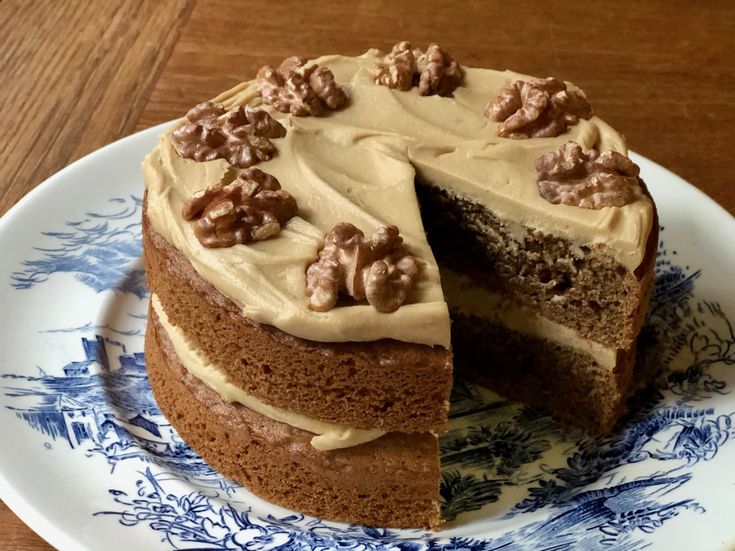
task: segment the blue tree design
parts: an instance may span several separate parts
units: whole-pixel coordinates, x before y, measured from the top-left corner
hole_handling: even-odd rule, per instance
[[[98,292],[112,290],[131,293],[143,299],[147,293],[143,270],[130,267],[141,256],[141,219],[142,199],[131,196],[126,198],[114,198],[109,201],[110,212],[90,212],[81,220],[65,222],[66,229],[62,231],[49,231],[42,234],[58,242],[56,246],[34,249],[41,253],[40,257],[22,262],[24,268],[12,274],[12,285],[18,289],[29,289],[48,280],[53,274],[62,272],[71,273],[82,283]]]
[[[353,525],[348,527],[335,527],[316,519],[308,520],[302,514],[294,514],[283,517],[266,516],[262,518],[253,516],[249,507],[238,511],[231,502],[222,504],[215,493],[209,494],[194,492],[184,495],[167,493],[157,475],[147,468],[137,481],[135,495],[119,490],[109,490],[115,503],[123,506],[123,511],[102,511],[94,515],[117,515],[121,524],[128,526],[146,524],[155,531],[161,533],[162,539],[174,549],[209,549],[226,550],[259,549],[325,550],[337,548],[347,550],[376,551],[384,549],[387,542],[395,542],[398,549],[412,550],[420,548],[397,531]]]

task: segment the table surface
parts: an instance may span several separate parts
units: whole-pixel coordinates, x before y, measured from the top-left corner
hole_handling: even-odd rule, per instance
[[[735,3],[642,2],[611,4],[606,1],[505,3],[467,2],[453,4],[435,1],[362,1],[348,8],[325,2],[294,2],[207,0],[108,0],[91,4],[84,1],[0,0],[0,32],[4,45],[0,58],[0,118],[7,127],[0,140],[0,216],[40,182],[76,159],[126,135],[184,114],[192,106],[254,75],[261,65],[277,63],[289,55],[315,56],[326,53],[360,54],[371,46],[386,49],[401,39],[423,46],[437,41],[464,65],[511,69],[540,76],[553,75],[573,82],[585,90],[597,114],[624,133],[631,148],[680,175],[718,201],[729,213],[735,213],[735,187],[731,180],[731,147],[735,138]],[[9,550],[46,550],[51,549],[0,501],[0,547]]]

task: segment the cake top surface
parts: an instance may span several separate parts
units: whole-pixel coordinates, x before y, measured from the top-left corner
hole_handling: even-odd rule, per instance
[[[482,115],[486,104],[511,82],[529,77],[508,71],[466,68],[463,84],[449,97],[419,95],[416,88],[404,92],[375,84],[372,72],[384,54],[372,49],[360,57],[326,56],[315,61],[331,70],[348,97],[347,106],[320,117],[297,117],[281,113],[262,103],[255,81],[245,82],[214,99],[229,110],[244,105],[263,107],[286,128],[286,136],[273,141],[278,151],[272,159],[259,163],[256,167],[275,176],[298,203],[298,212],[275,238],[226,248],[205,248],[198,242],[190,223],[181,216],[182,207],[194,193],[220,182],[232,182],[240,171],[221,159],[199,163],[176,154],[167,131],[144,163],[149,219],[154,229],[182,253],[205,279],[239,306],[247,318],[276,327],[292,335],[321,342],[368,341],[384,338],[448,347],[450,342],[450,321],[440,284],[438,268],[425,236],[414,189],[414,178],[431,183],[488,207],[514,235],[525,227],[560,236],[580,245],[599,244],[624,267],[633,271],[642,261],[653,219],[653,204],[644,194],[624,206],[594,209],[551,203],[539,194],[535,161],[571,140],[590,150],[627,152],[622,136],[598,118],[582,119],[558,137],[516,140],[496,136],[497,124]],[[325,312],[310,311],[305,293],[306,267],[316,259],[326,232],[340,222],[350,222],[369,235],[385,224],[397,225],[408,249],[421,263],[420,279],[399,310],[384,314],[365,304],[342,305]]]

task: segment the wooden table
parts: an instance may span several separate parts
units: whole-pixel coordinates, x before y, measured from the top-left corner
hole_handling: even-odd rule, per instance
[[[402,38],[423,46],[436,40],[465,65],[505,68],[541,76],[552,75],[575,82],[588,93],[597,114],[625,133],[631,148],[681,175],[735,214],[735,186],[730,165],[735,134],[735,3],[641,2],[612,5],[605,1],[489,4],[485,2],[444,3],[424,0],[420,2],[362,1],[353,6],[314,2],[295,2],[204,0],[140,0],[56,1],[0,0],[0,36],[4,47],[0,51],[0,120],[4,123],[0,152],[0,216],[41,181],[76,159],[128,134],[181,115],[190,107],[255,74],[259,67],[297,53],[308,57],[326,53],[359,54],[371,46],[386,49]],[[0,547],[10,550],[50,549],[47,545],[0,502]]]

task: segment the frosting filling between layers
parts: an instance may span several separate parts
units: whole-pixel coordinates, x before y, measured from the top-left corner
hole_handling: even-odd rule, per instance
[[[513,331],[540,338],[569,347],[589,355],[602,367],[613,369],[617,362],[617,349],[604,345],[583,337],[573,330],[535,313],[498,294],[493,293],[475,283],[468,277],[449,270],[442,269],[442,285],[448,305],[464,313],[474,315],[502,325]]]
[[[355,429],[320,421],[286,410],[269,405],[250,395],[228,381],[226,373],[209,362],[200,351],[193,347],[182,331],[171,323],[156,294],[151,294],[151,304],[179,359],[186,370],[211,388],[227,402],[237,402],[268,418],[314,434],[310,445],[321,451],[325,451],[353,447],[382,437],[387,432],[380,430]]]
[[[558,137],[517,140],[496,137],[497,124],[483,117],[484,105],[509,83],[524,76],[516,73],[466,68],[465,82],[450,97],[420,96],[415,88],[405,92],[374,84],[371,72],[381,55],[375,49],[359,57],[325,56],[316,61],[331,70],[350,98],[347,106],[324,117],[292,117],[262,106],[287,128],[286,137],[273,140],[278,154],[256,167],[274,175],[299,204],[299,212],[274,239],[223,249],[206,249],[196,240],[191,223],[181,217],[181,207],[193,193],[222,181],[232,181],[239,171],[222,160],[199,162],[177,156],[166,133],[143,165],[148,195],[148,215],[154,229],[185,256],[200,275],[241,308],[244,316],[304,339],[323,342],[370,341],[385,338],[449,348],[450,320],[439,282],[439,271],[424,234],[414,188],[415,177],[471,199],[489,208],[499,219],[565,238],[578,245],[603,244],[606,252],[631,272],[641,263],[653,218],[653,205],[645,196],[623,207],[607,207],[597,210],[550,204],[538,194],[535,160],[571,139],[586,148],[627,152],[622,137],[597,117],[583,120]],[[381,313],[364,304],[338,307],[323,313],[309,311],[305,288],[305,269],[317,256],[325,233],[339,222],[351,222],[370,236],[382,224],[397,224],[411,253],[423,261],[421,279],[402,307],[390,314]],[[254,82],[242,84],[214,99],[229,108],[262,103]]]

